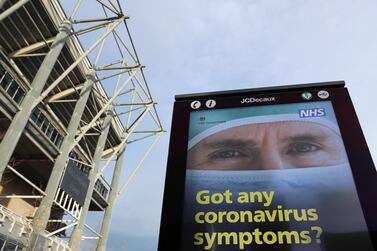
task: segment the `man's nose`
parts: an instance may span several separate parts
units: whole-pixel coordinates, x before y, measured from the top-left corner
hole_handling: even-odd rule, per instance
[[[282,158],[281,154],[277,149],[271,148],[265,148],[264,150],[263,148],[260,154],[260,169],[262,170],[279,169],[283,169],[284,167],[283,159]]]

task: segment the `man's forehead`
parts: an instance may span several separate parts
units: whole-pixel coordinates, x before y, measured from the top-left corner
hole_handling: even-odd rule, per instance
[[[224,139],[241,140],[257,140],[263,138],[266,134],[270,134],[280,139],[290,138],[300,136],[325,137],[329,136],[336,133],[331,131],[328,127],[312,122],[289,121],[287,122],[279,122],[256,124],[240,126],[227,129],[210,136],[203,141],[209,142],[216,141]]]

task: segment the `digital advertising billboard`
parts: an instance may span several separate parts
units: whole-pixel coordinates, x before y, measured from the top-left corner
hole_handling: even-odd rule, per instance
[[[377,175],[347,90],[342,82],[325,83],[186,95],[177,96],[174,110],[160,234],[159,251],[170,249],[186,251],[217,250],[263,250],[322,251],[353,250],[374,251],[376,243]]]

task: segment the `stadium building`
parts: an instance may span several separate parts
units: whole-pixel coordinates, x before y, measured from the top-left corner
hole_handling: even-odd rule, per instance
[[[82,240],[93,242],[93,250],[102,251],[106,249],[110,226],[113,206],[141,165],[163,131],[143,71],[144,66],[140,62],[130,35],[124,6],[117,0],[65,0],[0,0],[0,211],[0,250],[50,250],[54,251],[79,250]],[[123,182],[121,174],[125,159],[134,155],[132,151],[142,153]],[[98,230],[88,223],[88,214],[98,212],[96,222],[102,222]]]

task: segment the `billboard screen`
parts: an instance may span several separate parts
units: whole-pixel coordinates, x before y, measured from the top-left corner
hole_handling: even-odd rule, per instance
[[[185,112],[179,112],[179,134],[172,131],[172,137],[177,137],[174,149],[170,149],[166,186],[163,217],[160,236],[160,250],[164,246],[168,236],[173,234],[177,237],[169,241],[182,251],[217,250],[309,250],[357,250],[374,251],[373,218],[365,217],[371,207],[359,199],[366,192],[358,187],[357,173],[364,173],[360,169],[373,170],[374,166],[363,166],[367,155],[370,161],[369,151],[365,153],[363,162],[356,166],[351,160],[350,151],[344,138],[348,126],[340,126],[345,120],[349,124],[358,124],[351,115],[345,118],[334,110],[340,106],[335,102],[337,94],[346,91],[343,87],[333,88],[278,92],[252,96],[235,94],[225,97],[208,96],[204,100],[192,98],[179,104]],[[356,138],[363,135],[359,130],[345,138]],[[164,221],[165,214],[175,209],[175,214],[169,213],[173,219]],[[175,171],[174,181],[169,181],[172,168],[181,170]],[[169,196],[175,196],[175,203],[170,203]],[[174,189],[168,186],[174,182]],[[373,196],[373,192],[368,192],[368,196]]]

